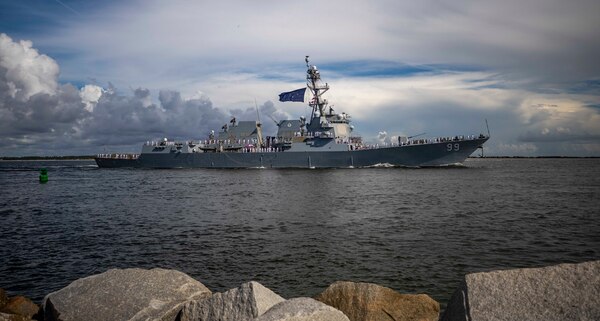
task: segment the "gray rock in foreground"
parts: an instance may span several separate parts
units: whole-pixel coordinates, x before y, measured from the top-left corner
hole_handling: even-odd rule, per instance
[[[254,320],[259,321],[349,321],[348,317],[338,310],[325,304],[310,298],[296,298],[284,301],[274,306],[261,316]]]
[[[259,283],[252,281],[241,285],[240,287],[229,290],[223,293],[215,293],[210,297],[205,299],[192,301],[185,303],[177,318],[178,321],[235,321],[252,320],[261,315],[274,305],[286,300]]]
[[[577,264],[563,264],[547,267],[510,270],[468,274],[460,287],[454,293],[441,320],[445,321],[466,320],[472,321],[495,320],[600,320],[600,260]]]
[[[75,320],[174,320],[183,303],[189,300],[207,296],[212,293],[201,283],[181,272],[173,270],[157,269],[148,270],[134,268],[132,269],[112,269],[100,274],[76,280],[66,287],[46,296],[43,303],[44,308],[45,320],[49,321],[58,320],[66,321]]]

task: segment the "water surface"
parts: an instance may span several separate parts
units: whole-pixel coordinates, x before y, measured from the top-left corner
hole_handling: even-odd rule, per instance
[[[468,159],[464,168],[403,169],[397,168],[318,170],[225,170],[201,169],[155,170],[99,169],[90,161],[0,162],[0,286],[13,294],[24,294],[39,301],[49,292],[60,289],[76,279],[117,267],[172,268],[185,272],[215,291],[223,291],[250,280],[256,280],[285,297],[314,296],[336,280],[348,280],[378,283],[404,293],[426,293],[445,304],[464,273],[519,267],[532,267],[600,259],[600,159]],[[49,168],[49,183],[38,184],[38,169]]]

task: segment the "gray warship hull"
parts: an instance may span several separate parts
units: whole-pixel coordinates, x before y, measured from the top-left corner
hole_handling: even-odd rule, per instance
[[[138,155],[100,155],[95,159],[99,167],[114,168],[124,167],[137,168],[359,168],[379,166],[413,167],[444,166],[461,163],[485,142],[489,139],[489,129],[487,136],[483,135],[458,136],[428,139],[413,139],[424,134],[409,136],[397,136],[397,142],[388,141],[384,146],[363,144],[362,137],[353,135],[354,126],[350,125],[351,116],[344,112],[337,114],[322,95],[329,90],[329,85],[321,80],[321,75],[316,66],[309,64],[309,57],[305,56],[307,71],[306,76],[307,82],[305,87],[280,94],[278,99],[282,102],[304,102],[306,91],[310,93],[309,105],[311,109],[310,119],[302,116],[297,119],[277,121],[273,118],[278,128],[276,135],[263,137],[257,105],[257,121],[238,121],[233,116],[230,122],[223,125],[217,136],[213,129],[206,140],[181,142],[167,140],[147,142],[142,147],[142,152]]]
[[[95,160],[99,167],[106,168],[358,168],[384,166],[409,167],[429,167],[455,165],[461,163],[481,146],[489,137],[420,144],[385,147],[347,151],[302,151],[294,152],[290,151],[274,152],[234,152],[170,153],[142,154],[135,159],[123,159],[108,157],[96,157]]]

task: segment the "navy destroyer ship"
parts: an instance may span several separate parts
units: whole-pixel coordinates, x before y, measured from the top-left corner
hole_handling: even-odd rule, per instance
[[[329,89],[329,84],[323,83],[318,67],[309,64],[308,55],[305,60],[307,68],[307,83],[306,87],[279,95],[279,100],[303,102],[307,88],[310,96],[309,105],[312,110],[308,120],[304,116],[297,119],[276,121],[278,129],[274,136],[264,136],[260,121],[238,121],[234,118],[217,133],[212,131],[205,140],[177,142],[166,139],[159,141],[149,141],[143,144],[141,154],[99,154],[94,158],[100,168],[117,168],[121,167],[142,168],[332,168],[393,167],[430,167],[460,164],[489,139],[489,134],[469,135],[429,138],[399,137],[397,141],[387,144],[366,145],[360,137],[353,135],[354,128],[351,124],[351,116],[345,113],[335,113],[323,96]]]

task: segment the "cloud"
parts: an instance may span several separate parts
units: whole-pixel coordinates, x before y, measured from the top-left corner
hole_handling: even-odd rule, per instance
[[[97,103],[102,95],[103,91],[102,87],[95,85],[91,85],[89,84],[80,89],[80,96],[85,106],[86,111],[92,112]]]
[[[387,144],[398,143],[398,136],[391,136],[385,131],[380,131],[377,136],[377,142],[380,144]]]
[[[150,90],[142,88],[134,89],[130,95],[121,94],[111,85],[106,90],[96,85],[86,85],[79,89],[70,84],[58,85],[57,80],[59,70],[58,65],[52,58],[38,53],[27,41],[15,42],[6,35],[0,34],[0,130],[2,154],[63,154],[78,151],[89,153],[100,152],[103,145],[127,151],[138,150],[141,142],[164,137],[183,140],[205,138],[210,129],[217,129],[228,121],[228,112],[215,107],[207,96],[185,98],[176,90],[161,90],[158,94],[158,102],[153,102]],[[272,102],[266,102],[259,107],[261,114],[282,118],[287,118],[285,113],[278,110]],[[256,111],[253,107],[245,110],[239,109],[230,111],[232,115],[256,119]]]
[[[582,143],[589,143],[600,142],[600,134],[577,130],[577,132],[568,127],[549,128],[545,127],[536,131],[530,130],[518,136],[519,141],[526,142],[552,142],[556,143],[559,142]]]
[[[32,48],[32,43],[28,41],[13,42],[11,38],[4,34],[0,34],[0,135],[6,139],[2,144],[25,142],[31,142],[31,136],[61,132],[72,132],[75,122],[84,116],[85,112],[78,90],[70,84],[58,85],[57,80],[59,69],[57,63],[51,58],[45,55],[40,55],[37,50]]]
[[[0,94],[21,101],[25,101],[33,95],[39,93],[54,94],[58,86],[56,81],[59,70],[57,63],[51,58],[45,55],[40,55],[36,49],[32,48],[32,41],[25,41],[13,42],[11,38],[2,33],[0,36],[0,64],[2,80],[2,85]]]
[[[594,31],[600,29],[600,21],[597,17],[600,5],[596,0],[579,0],[567,3],[559,0],[489,1],[460,0],[447,3],[431,0],[417,2],[388,0],[375,2],[334,0],[325,2],[310,0],[301,3],[270,0],[257,3],[240,0],[222,2],[152,1],[115,2],[98,12],[86,12],[63,23],[52,33],[45,33],[36,41],[45,47],[63,52],[67,47],[70,54],[66,73],[70,76],[85,67],[84,72],[102,79],[115,81],[119,86],[134,85],[139,79],[154,80],[146,85],[152,88],[163,88],[170,85],[180,88],[190,81],[201,82],[204,77],[218,75],[225,71],[261,73],[273,66],[290,65],[309,53],[323,63],[360,61],[401,62],[416,65],[453,65],[472,66],[501,73],[504,77],[521,80],[529,86],[552,88],[563,87],[571,82],[597,78],[600,73],[600,41]]]
[[[519,114],[523,123],[527,124],[527,130],[523,132],[518,136],[518,140],[524,142],[554,142],[577,143],[585,142],[590,143],[600,143],[600,115],[597,110],[588,106],[585,102],[586,98],[593,99],[593,97],[582,96],[584,97],[562,94],[564,95],[533,95],[524,99],[519,109]]]
[[[598,76],[600,65],[594,58],[599,53],[600,43],[592,30],[598,30],[600,22],[594,17],[600,9],[600,4],[596,1],[586,0],[567,3],[556,0],[536,0],[514,1],[510,0],[501,2],[485,1],[456,1],[449,3],[426,1],[416,4],[404,2],[388,3],[380,6],[391,13],[401,13],[400,19],[401,23],[388,23],[392,26],[390,33],[396,40],[396,44],[403,44],[405,51],[412,59],[407,61],[419,61],[422,57],[428,60],[483,66],[487,68],[513,74],[513,78],[528,79],[550,83],[558,83],[575,79],[588,79]]]
[[[204,137],[210,129],[218,128],[227,121],[225,115],[221,110],[214,108],[210,100],[206,98],[184,99],[179,92],[168,90],[159,91],[159,104],[149,103],[150,90],[139,88],[133,91],[133,95],[122,95],[112,91],[104,92],[88,117],[82,120],[80,137],[93,145],[108,145],[127,146],[138,144],[143,141],[165,137],[172,139],[188,139]]]
[[[231,116],[235,116],[237,120],[260,120],[264,135],[273,135],[277,132],[277,128],[276,124],[283,120],[292,118],[289,114],[276,108],[273,102],[268,101],[260,106],[250,107],[243,109],[231,109],[229,112]],[[258,107],[258,115],[257,112],[257,107]]]
[[[499,155],[505,155],[526,156],[535,156],[538,148],[534,143],[530,143],[508,144],[502,143],[497,145],[496,151],[502,153]]]

